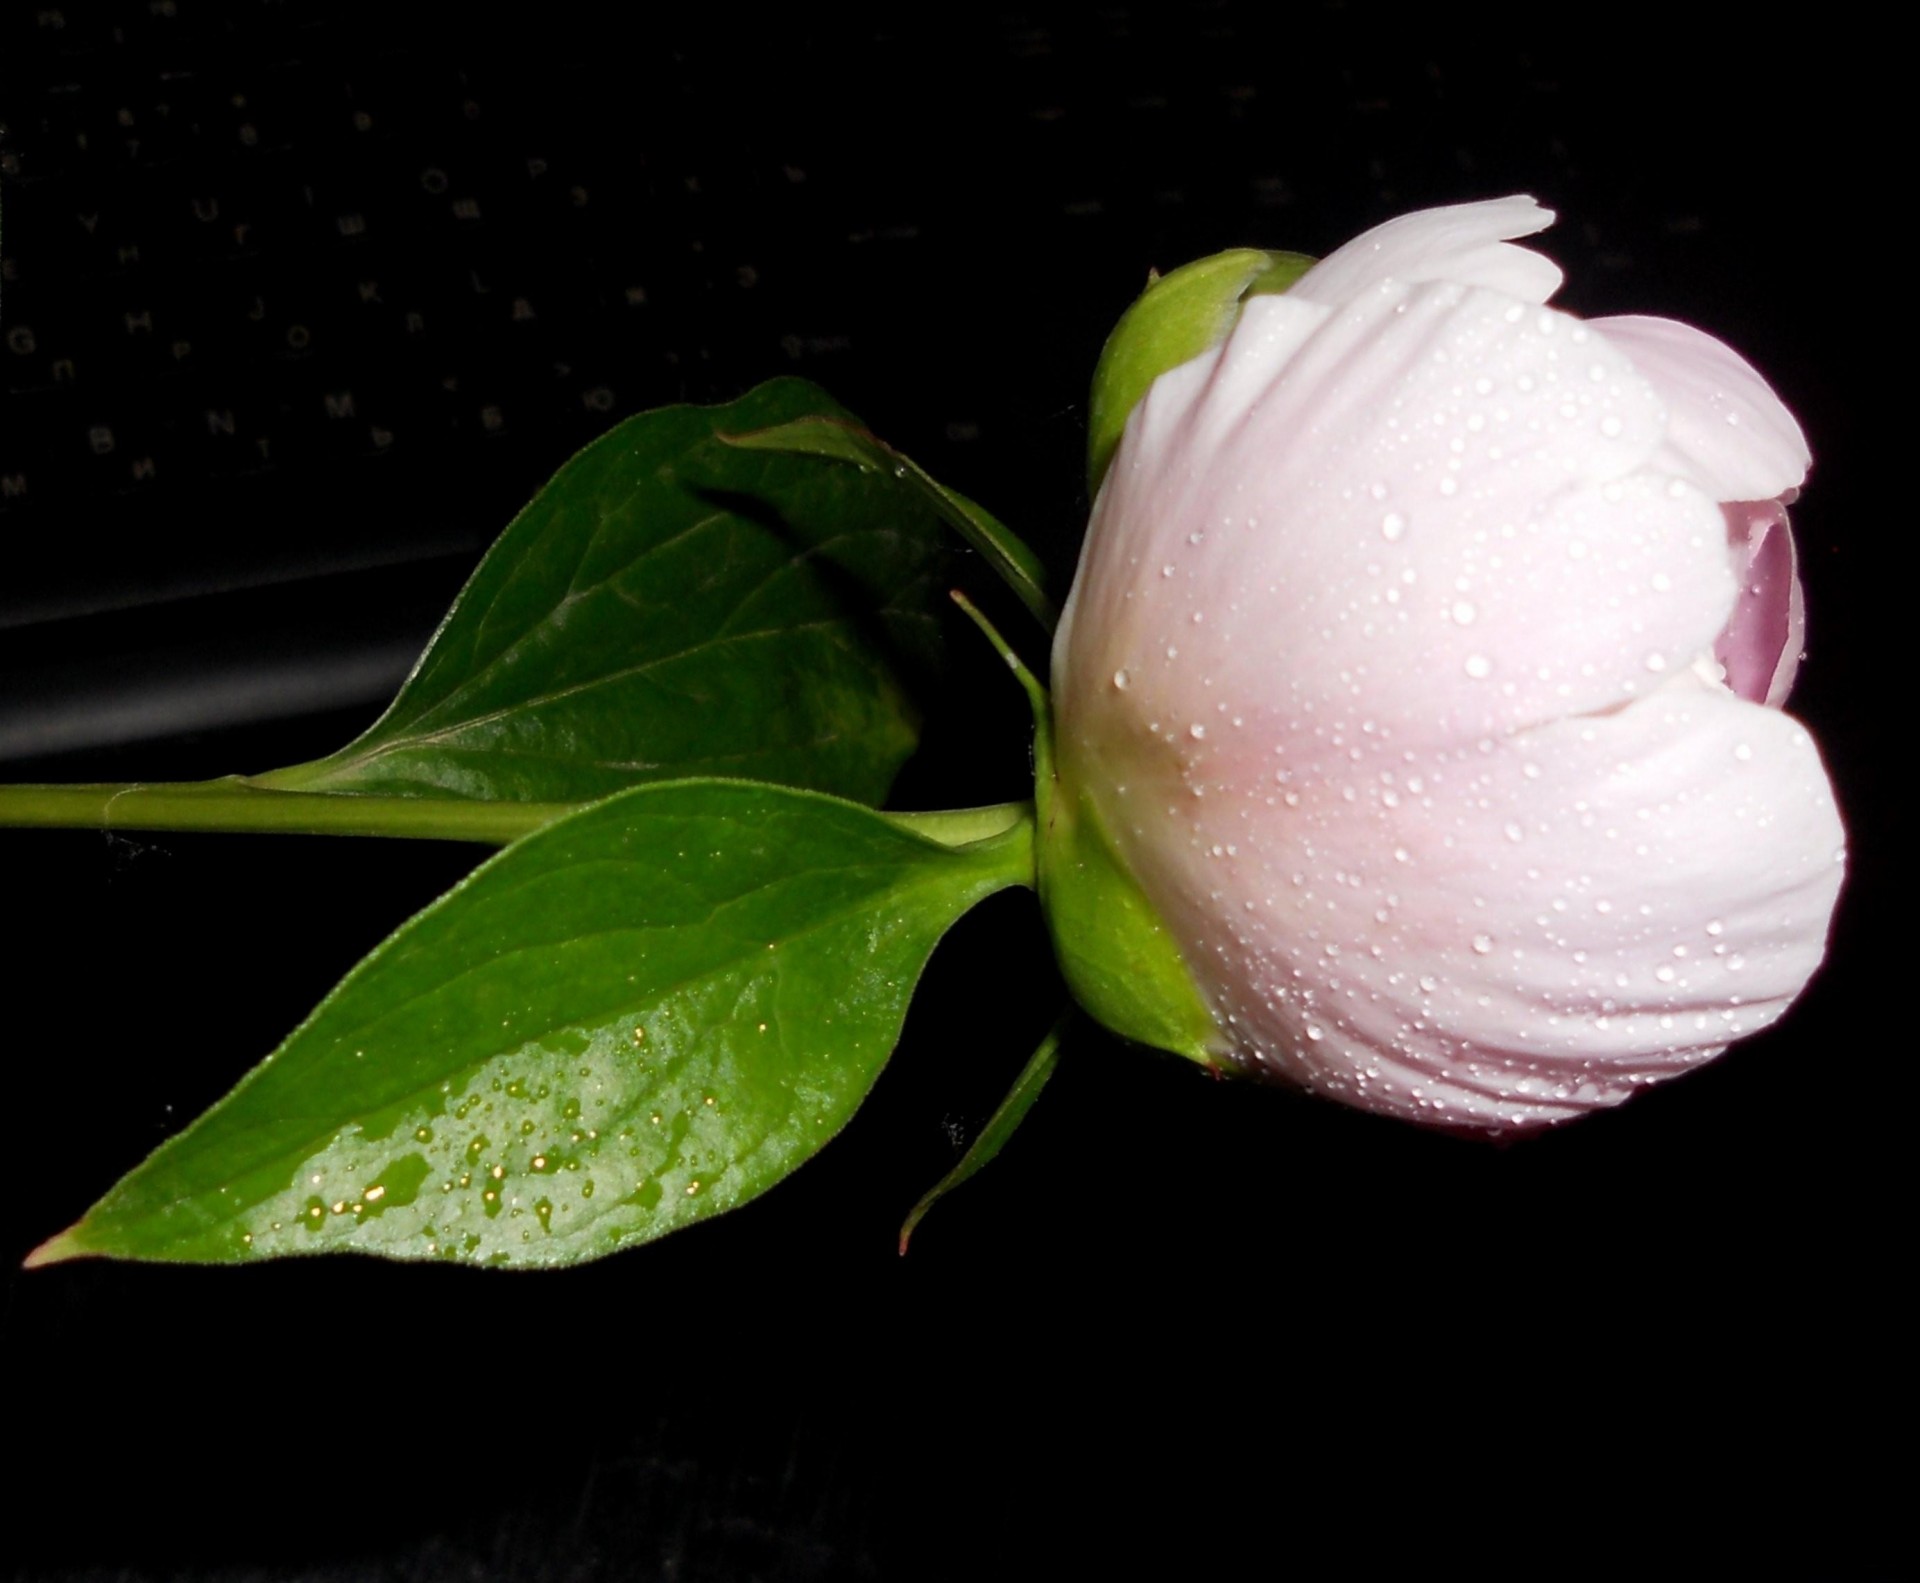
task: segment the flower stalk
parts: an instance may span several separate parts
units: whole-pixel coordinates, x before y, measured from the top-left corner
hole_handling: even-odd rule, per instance
[[[587,807],[591,803],[482,801],[287,791],[261,786],[245,777],[232,776],[207,781],[165,783],[0,785],[0,827],[318,835],[449,840],[503,846]],[[978,808],[882,814],[890,823],[944,846],[957,847],[1000,836],[1033,819],[1031,803],[1011,802]]]

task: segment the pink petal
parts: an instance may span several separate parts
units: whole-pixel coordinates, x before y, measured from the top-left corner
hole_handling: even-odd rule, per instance
[[[1389,278],[1405,286],[1439,279],[1488,288],[1527,302],[1545,303],[1559,287],[1564,275],[1550,260],[1528,249],[1508,245],[1510,239],[1534,234],[1550,226],[1555,215],[1526,195],[1426,210],[1394,218],[1352,240],[1320,261],[1290,289],[1288,295],[1336,307],[1354,300]]]
[[[1839,881],[1843,834],[1815,747],[1797,723],[1684,672],[1655,693],[1607,715],[1560,720],[1507,738],[1405,757],[1371,744],[1340,773],[1277,787],[1265,777],[1210,782],[1195,796],[1174,762],[1102,793],[1102,805],[1124,855],[1171,926],[1242,1059],[1364,1108],[1439,1125],[1524,1131],[1622,1100],[1642,1084],[1683,1071],[1780,1016],[1818,966]]]
[[[1786,702],[1804,650],[1805,615],[1795,547],[1784,508],[1776,501],[1731,503],[1724,510],[1741,592],[1728,625],[1716,643],[1713,656],[1724,669],[1727,686],[1740,697],[1778,708]]]
[[[1240,759],[1299,774],[1369,738],[1405,751],[1492,735],[1637,698],[1711,649],[1734,605],[1735,588],[1720,508],[1689,484],[1646,470],[1663,441],[1661,401],[1612,345],[1567,316],[1489,293],[1436,283],[1383,289],[1339,313],[1285,296],[1254,299],[1223,348],[1162,378],[1135,413],[1101,495],[1055,651],[1055,685],[1076,727],[1121,756],[1206,742],[1192,772],[1202,779],[1237,774]]]
[[[1664,397],[1670,413],[1667,443],[1674,459],[1667,465],[1721,502],[1765,500],[1779,496],[1803,482],[1812,458],[1798,423],[1759,373],[1730,347],[1689,325],[1655,317],[1618,317],[1593,320],[1591,326],[1624,352]]]

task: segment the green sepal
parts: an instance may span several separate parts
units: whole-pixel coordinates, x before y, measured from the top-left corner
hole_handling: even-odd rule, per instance
[[[1037,799],[1041,814],[1038,856],[1039,892],[1061,972],[1077,1002],[1097,1021],[1120,1036],[1217,1068],[1227,1068],[1225,1043],[1180,950],[1136,880],[1120,860],[1095,808],[1071,789],[1057,782]]]
[[[904,1256],[915,1230],[932,1206],[967,1181],[993,1160],[1020,1126],[1057,1067],[1062,1036],[1072,1014],[1071,1007],[1051,1027],[1012,1085],[955,1166],[918,1200],[902,1224],[897,1247]]]
[[[1095,809],[1059,778],[1051,698],[987,618],[957,592],[952,596],[999,652],[1026,693],[1034,720],[1037,887],[1063,977],[1078,1004],[1102,1025],[1128,1039],[1187,1057],[1211,1068],[1228,1068],[1227,1047],[1178,947],[1137,882],[1118,857]],[[947,1187],[943,1182],[909,1221],[906,1232],[931,1200]],[[1016,1125],[1026,1108],[1021,1105],[1011,1120]]]
[[[1154,279],[1118,322],[1102,350],[1093,378],[1089,417],[1089,494],[1096,494],[1121,438],[1129,414],[1158,376],[1216,346],[1231,331],[1246,297],[1287,291],[1313,264],[1312,257],[1292,252],[1234,249],[1195,261]]]

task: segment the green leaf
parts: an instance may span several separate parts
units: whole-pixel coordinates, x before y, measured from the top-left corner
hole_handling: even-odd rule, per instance
[[[904,1221],[899,1236],[899,1252],[904,1256],[916,1227],[935,1203],[971,1178],[995,1158],[1026,1117],[1057,1066],[1061,1038],[1072,1015],[1071,1010],[1057,1019],[959,1162],[915,1204]]]
[[[922,965],[949,924],[989,893],[1034,879],[1029,810],[965,816],[998,833],[948,848],[879,813],[816,794],[748,783],[692,781],[636,789],[547,827],[504,851],[377,948],[237,1090],[116,1185],[77,1225],[36,1252],[32,1264],[90,1255],[204,1263],[332,1251],[535,1267],[589,1260],[719,1213],[763,1192],[815,1152],[851,1115],[889,1058]]]
[[[741,448],[835,459],[853,464],[871,479],[891,483],[902,501],[912,500],[935,513],[975,548],[1018,596],[1049,634],[1058,623],[1058,608],[1046,590],[1045,570],[1035,553],[1007,527],[975,503],[931,478],[923,469],[848,418],[810,417],[752,432],[728,433],[728,442]]]
[[[934,656],[942,558],[936,513],[884,480],[809,458],[743,451],[715,435],[818,417],[852,421],[822,390],[791,378],[764,385],[728,406],[667,408],[633,417],[574,457],[508,528],[471,577],[388,712],[361,738],[330,757],[253,778],[276,789],[564,803],[592,801],[640,783],[700,775],[746,776],[879,802],[916,743],[918,722],[903,679]]]

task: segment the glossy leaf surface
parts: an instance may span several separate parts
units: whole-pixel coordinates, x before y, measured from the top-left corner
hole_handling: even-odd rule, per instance
[[[806,786],[877,804],[917,741],[917,719],[904,682],[933,656],[942,558],[937,513],[883,479],[815,458],[741,450],[715,434],[821,417],[852,421],[823,391],[801,380],[774,380],[727,406],[667,408],[630,418],[572,459],[507,529],[468,582],[388,712],[363,736],[332,757],[255,778],[271,788],[540,802],[588,802],[641,783],[707,774]]]
[[[694,781],[639,788],[546,828],[503,852],[378,947],[231,1095],[119,1183],[78,1225],[40,1249],[33,1263],[87,1255],[217,1263],[330,1250],[530,1267],[587,1260],[717,1214],[762,1192],[816,1151],[852,1114],[890,1055],[922,966],[949,924],[987,894],[1032,880],[1031,822],[1023,818],[968,846],[945,848],[852,803],[763,785]]]

